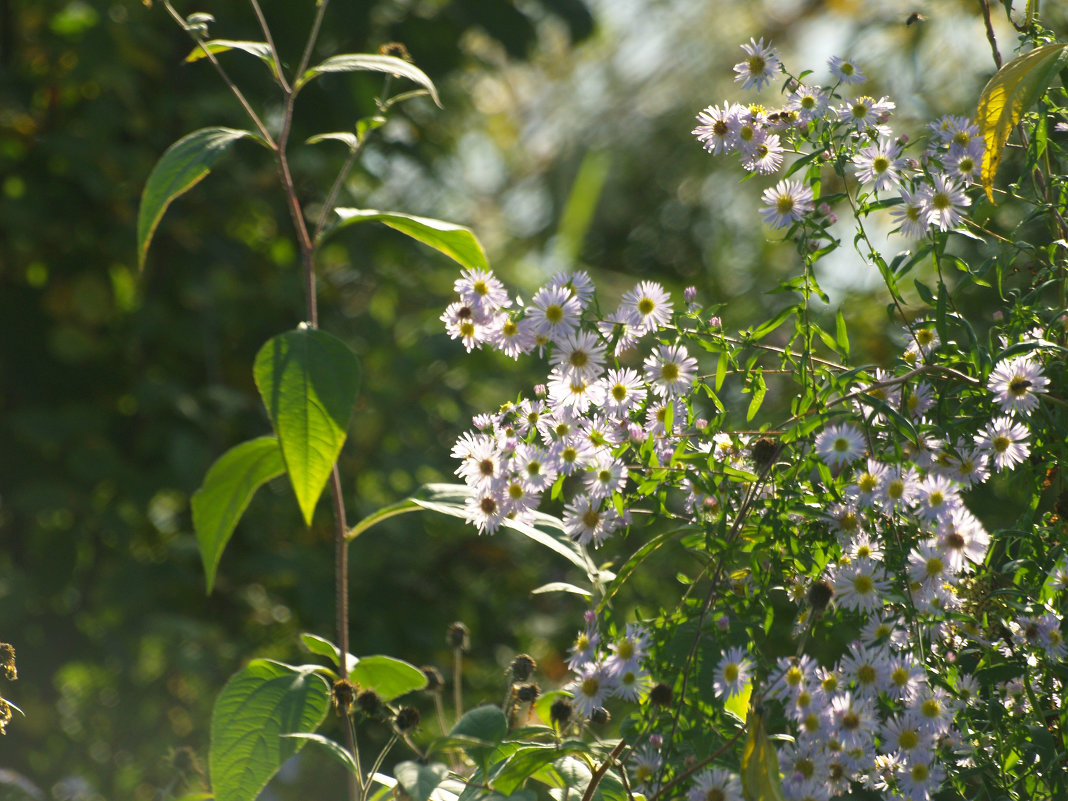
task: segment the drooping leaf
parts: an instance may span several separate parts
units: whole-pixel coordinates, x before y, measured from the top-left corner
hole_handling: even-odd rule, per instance
[[[297,732],[280,735],[284,738],[289,738],[318,744],[337,761],[353,773],[358,775],[359,769],[354,758],[348,750],[335,741],[316,733]]]
[[[743,794],[748,801],[784,801],[776,749],[769,739],[764,726],[762,713],[751,706],[746,718],[747,736],[741,759],[741,779]]]
[[[193,495],[191,501],[193,523],[204,568],[207,593],[211,592],[221,556],[236,526],[252,497],[260,486],[283,473],[285,468],[278,440],[273,437],[261,437],[236,446],[228,451],[214,463],[207,473],[201,486]]]
[[[315,666],[295,667],[274,661],[259,659],[251,662],[228,681],[216,700],[212,715],[209,766],[216,801],[253,801],[282,764],[302,747],[303,741],[282,737],[283,734],[314,731],[325,717],[330,702],[330,690],[323,678],[315,673]]]
[[[452,223],[395,212],[346,208],[338,208],[336,212],[340,218],[339,222],[327,229],[324,235],[352,224],[370,221],[379,221],[443,253],[466,268],[488,269],[488,262],[481,245],[470,229]]]
[[[277,78],[274,60],[271,53],[270,46],[265,42],[216,39],[204,42],[204,46],[214,55],[232,50],[238,50],[257,57],[268,66],[272,74]],[[207,57],[202,47],[198,45],[185,59],[186,64],[197,61]]]
[[[295,82],[294,91],[298,91],[311,80],[324,73],[331,73],[361,71],[371,71],[404,77],[425,88],[436,105],[442,107],[435,85],[426,73],[414,65],[397,57],[377,54],[339,54],[331,57],[309,69]]]
[[[550,582],[531,590],[531,595],[558,592],[563,592],[570,593],[587,597],[592,597],[593,592],[566,582]]]
[[[1003,150],[1012,130],[1021,120],[1025,112],[1041,98],[1057,74],[1068,62],[1068,43],[1055,43],[1038,47],[1006,64],[992,77],[981,93],[977,113],[977,122],[985,147],[980,173],[980,182],[985,188],[988,199],[993,203],[993,183]]]
[[[255,359],[254,378],[279,440],[285,465],[306,523],[310,525],[314,509],[344,441],[356,398],[359,379],[359,362],[349,347],[336,337],[319,330],[303,327],[271,338],[261,349]]]
[[[214,164],[229,148],[238,139],[255,136],[249,131],[218,127],[200,129],[184,137],[172,145],[159,160],[148,177],[140,202],[137,230],[137,248],[139,268],[143,268],[152,237],[166,209],[173,200],[190,189],[207,175]]]
[[[431,795],[448,773],[448,767],[439,763],[424,765],[414,761],[406,761],[397,764],[394,769],[394,773],[398,782],[412,801],[428,801]]]
[[[590,751],[589,745],[583,741],[571,739],[558,744],[527,744],[520,748],[508,759],[506,764],[493,778],[493,787],[499,793],[509,796],[520,788],[524,781],[543,768],[551,764],[563,756],[586,753]]]
[[[370,656],[361,658],[350,672],[349,679],[364,688],[374,690],[386,703],[411,691],[423,689],[427,683],[426,675],[418,668],[404,661],[386,656]]]

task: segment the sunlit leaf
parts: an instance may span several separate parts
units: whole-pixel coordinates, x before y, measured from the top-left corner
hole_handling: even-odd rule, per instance
[[[355,402],[359,379],[359,362],[350,348],[338,338],[319,330],[303,327],[271,338],[261,349],[254,360],[254,379],[279,440],[285,465],[306,523],[310,525],[314,509],[343,444]]]
[[[137,229],[137,251],[139,268],[143,268],[152,237],[169,204],[176,198],[187,191],[206,176],[214,164],[229,148],[238,139],[255,136],[249,131],[218,127],[202,129],[185,136],[170,147],[159,160],[148,177],[140,202]]]
[[[404,790],[408,798],[412,801],[428,801],[431,795],[448,773],[448,766],[438,763],[426,765],[413,761],[406,761],[397,764],[394,769],[394,773],[398,782]]]
[[[985,188],[988,199],[992,202],[994,180],[1004,147],[1012,130],[1020,121],[1025,111],[1040,99],[1056,75],[1068,62],[1068,44],[1056,43],[1041,46],[1006,64],[993,76],[981,93],[977,113],[977,122],[985,147],[980,173],[980,182]]]
[[[221,556],[237,524],[258,488],[268,481],[282,474],[285,468],[278,440],[273,437],[261,437],[233,447],[217,460],[208,471],[201,486],[193,495],[191,501],[193,523],[204,568],[207,592],[211,592]]]
[[[229,680],[216,700],[212,715],[209,766],[216,801],[253,801],[282,764],[303,746],[302,740],[283,738],[283,734],[314,731],[325,717],[330,701],[330,690],[323,678],[315,673],[315,666],[295,667],[273,661],[260,659],[253,661]]]
[[[427,683],[426,675],[418,668],[404,661],[386,656],[368,656],[360,659],[350,672],[349,679],[364,688],[374,690],[386,703],[411,691],[423,689]]]
[[[232,50],[238,50],[257,57],[267,65],[275,77],[277,77],[274,60],[272,56],[270,46],[265,42],[216,39],[204,42],[204,46],[214,55]],[[197,61],[207,57],[202,47],[198,45],[184,60],[188,63]]]
[[[341,54],[329,58],[306,71],[296,82],[294,90],[298,91],[311,80],[321,74],[328,73],[363,71],[371,71],[404,77],[425,88],[436,105],[442,106],[434,84],[426,73],[414,65],[397,57],[377,54]]]
[[[741,759],[741,776],[743,793],[747,801],[784,801],[780,774],[776,749],[769,739],[765,730],[762,713],[754,708],[750,708],[746,721],[747,736]]]
[[[280,735],[284,738],[291,738],[303,741],[315,743],[321,747],[337,761],[354,774],[359,774],[359,769],[354,758],[348,750],[335,741],[316,733],[297,732]]]
[[[488,269],[488,262],[479,241],[470,229],[452,223],[395,212],[346,208],[339,208],[335,211],[340,218],[339,222],[327,229],[326,234],[353,224],[370,221],[379,221],[443,253],[466,268]]]

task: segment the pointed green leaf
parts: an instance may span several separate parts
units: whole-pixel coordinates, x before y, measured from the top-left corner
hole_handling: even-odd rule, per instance
[[[448,773],[448,767],[439,763],[425,765],[412,761],[406,761],[397,764],[394,769],[394,773],[398,782],[412,801],[428,801],[431,795]]]
[[[349,674],[350,680],[357,683],[364,689],[371,689],[379,695],[383,701],[388,702],[407,693],[425,688],[427,681],[426,675],[418,668],[404,661],[386,656],[371,656],[361,658]]]
[[[330,690],[323,678],[315,674],[315,666],[294,667],[274,661],[260,659],[253,661],[229,680],[216,700],[212,716],[209,765],[216,801],[253,801],[282,764],[302,747],[302,741],[282,737],[283,734],[314,731],[325,717],[330,701]]]
[[[174,199],[187,191],[207,175],[214,164],[237,139],[254,135],[249,131],[216,127],[202,129],[188,135],[179,140],[164,153],[151,172],[144,188],[139,209],[137,231],[137,247],[139,268],[143,268],[152,237],[166,209]]]
[[[762,713],[751,707],[746,719],[747,736],[741,759],[741,781],[744,798],[748,801],[784,801],[781,778],[775,746],[769,739],[765,730]]]
[[[569,583],[560,581],[547,583],[531,590],[531,595],[558,592],[564,592],[579,595],[586,597],[592,597],[592,592]]]
[[[285,464],[306,524],[310,525],[314,509],[344,442],[356,397],[359,378],[359,362],[349,347],[336,337],[319,330],[303,327],[272,338],[262,347],[254,362],[254,378],[279,440]]]
[[[751,421],[758,411],[764,399],[767,389],[766,384],[761,371],[757,370],[753,375],[755,382],[755,386],[751,383],[752,398],[747,411],[747,421]]]
[[[462,226],[438,220],[418,217],[401,213],[347,208],[336,209],[341,221],[328,229],[327,233],[352,224],[369,221],[379,221],[445,254],[463,266],[469,268],[488,269],[488,262],[481,245],[471,230]]]
[[[320,64],[309,69],[297,80],[293,91],[298,91],[311,80],[324,73],[363,71],[371,71],[404,77],[418,84],[427,90],[436,105],[442,107],[436,88],[430,78],[420,69],[414,65],[397,57],[375,54],[341,54],[330,57]]]
[[[277,77],[274,62],[269,45],[264,42],[216,39],[204,42],[204,45],[213,55],[231,50],[239,50],[257,57],[269,67],[273,75]],[[194,62],[207,57],[202,47],[198,45],[185,59],[186,63]]]
[[[1019,123],[1026,111],[1041,98],[1057,74],[1068,62],[1068,44],[1056,43],[1038,47],[1006,64],[994,75],[984,88],[980,98],[977,113],[977,122],[985,147],[980,173],[980,183],[984,186],[988,199],[993,203],[993,184],[1003,149],[1013,128]]]
[[[331,642],[322,637],[309,633],[301,633],[300,639],[303,646],[308,652],[329,659],[336,667],[340,667],[340,649]],[[351,672],[359,660],[350,653],[346,659],[347,670]]]
[[[454,725],[449,733],[449,737],[464,737],[487,743],[496,744],[501,742],[507,734],[508,726],[504,713],[498,706],[487,704],[475,708],[464,714]],[[464,748],[476,762],[485,762],[492,750],[491,746],[478,745]]]
[[[841,309],[836,312],[836,339],[839,351],[843,358],[848,360],[850,351],[850,346],[848,336],[848,332],[845,319]]]
[[[193,523],[204,567],[207,592],[211,592],[219,561],[236,525],[257,489],[265,483],[286,471],[278,441],[273,437],[262,437],[235,446],[218,459],[208,471],[201,486],[194,494],[191,501]]]

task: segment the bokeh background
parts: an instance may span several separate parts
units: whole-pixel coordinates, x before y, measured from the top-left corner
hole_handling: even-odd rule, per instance
[[[181,135],[209,125],[245,126],[240,110],[206,63],[184,64],[191,43],[160,7],[133,0],[0,0],[0,640],[16,645],[20,678],[1,690],[24,710],[0,741],[0,798],[149,800],[197,786],[182,747],[204,762],[213,697],[232,673],[254,655],[300,662],[298,632],[333,633],[332,523],[325,503],[311,530],[303,527],[286,484],[275,481],[257,495],[223,558],[215,592],[206,596],[188,505],[207,468],[227,447],[270,430],[252,383],[251,360],[266,338],[297,325],[303,310],[295,244],[267,152],[240,142],[201,185],[173,205],[159,228],[144,273],[137,273],[134,232],[140,189],[157,158]],[[372,52],[399,40],[441,89],[444,111],[421,99],[405,104],[372,143],[343,193],[342,205],[398,210],[461,222],[476,230],[501,278],[526,297],[558,270],[587,269],[597,280],[608,308],[639,279],[656,279],[678,293],[692,283],[706,302],[720,303],[727,328],[754,324],[786,300],[767,291],[798,265],[758,221],[759,194],[770,182],[745,181],[737,164],[708,157],[689,134],[699,109],[726,99],[779,103],[778,86],[757,98],[734,85],[731,70],[749,36],[774,40],[789,68],[824,78],[829,55],[852,56],[870,75],[863,92],[898,102],[895,130],[917,136],[935,113],[973,114],[978,92],[995,70],[976,2],[809,0],[333,0],[317,53]],[[333,239],[320,258],[322,326],[349,342],[361,358],[365,377],[341,468],[352,521],[453,473],[448,450],[475,413],[495,408],[544,378],[544,365],[464,350],[444,336],[439,316],[451,297],[456,265],[387,229],[358,225]],[[544,690],[566,680],[562,657],[582,619],[583,599],[529,591],[570,574],[556,556],[506,532],[483,539],[454,519],[421,514],[393,518],[360,538],[351,549],[352,651],[447,667],[446,626],[461,619],[473,632],[466,691],[469,704],[500,698],[505,664],[520,650],[538,658]],[[321,198],[344,154],[338,144],[300,145],[314,133],[347,129],[372,111],[378,78],[328,74],[300,95],[292,154],[299,190],[309,205]],[[844,304],[858,358],[878,363],[897,347],[876,276],[847,243],[819,272],[834,304]],[[344,783],[339,768],[309,749],[266,790],[268,798],[335,797]],[[297,61],[313,10],[312,0],[262,0],[278,44],[290,68]],[[180,12],[211,11],[215,38],[259,39],[250,7],[235,0],[198,5],[175,0]],[[231,52],[225,66],[269,118],[278,103],[259,60]],[[621,603],[649,604],[677,594],[676,570],[666,558]],[[1001,52],[1009,58],[1017,39],[999,3],[993,12]],[[614,543],[597,554],[607,564],[634,550],[639,542]],[[1046,23],[1064,33],[1064,12],[1049,7]]]

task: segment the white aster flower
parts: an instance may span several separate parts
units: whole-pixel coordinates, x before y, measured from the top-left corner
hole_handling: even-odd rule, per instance
[[[864,451],[864,440],[860,430],[848,422],[827,427],[817,435],[815,442],[815,450],[822,460],[830,466],[836,467],[850,463],[862,455]]]
[[[780,60],[776,52],[771,48],[770,43],[766,46],[762,38],[758,41],[751,38],[750,43],[741,45],[748,57],[734,66],[735,82],[741,81],[745,89],[754,88],[760,90],[771,81],[780,64]]]
[[[813,201],[813,194],[810,188],[793,179],[785,179],[763,193],[762,200],[768,208],[761,209],[760,214],[765,223],[774,228],[781,228],[801,219],[814,208]]]
[[[493,313],[512,304],[502,283],[495,277],[491,271],[475,268],[471,268],[463,271],[460,278],[454,282],[454,289],[460,296],[462,302],[479,310]]]
[[[851,59],[847,59],[837,56],[832,56],[828,62],[829,69],[834,77],[841,83],[847,85],[862,83],[865,79],[864,73]]]
[[[687,797],[688,801],[742,801],[743,797],[740,779],[734,774],[725,769],[719,768],[710,768],[699,773],[695,780],[694,786],[689,790]]]
[[[645,400],[646,392],[644,383],[638,373],[629,367],[620,369],[610,369],[602,382],[604,386],[604,400],[603,407],[606,412],[620,418],[625,417]]]
[[[670,297],[661,285],[655,282],[643,281],[623,296],[616,317],[621,320],[625,320],[641,333],[656,331],[670,323],[673,309]]]
[[[666,399],[683,394],[691,387],[696,374],[697,360],[689,355],[687,349],[681,345],[662,345],[644,361],[645,377],[651,386],[653,394]]]
[[[902,162],[899,146],[891,140],[881,139],[879,141],[861,149],[854,158],[853,162],[858,180],[866,184],[872,184],[875,191],[885,191],[899,186]]]
[[[577,328],[582,309],[581,304],[568,287],[558,286],[548,286],[540,288],[532,299],[526,315],[533,321],[535,333],[544,336],[554,342],[561,342]]]
[[[900,234],[909,239],[921,239],[925,237],[929,228],[924,212],[924,207],[922,199],[918,193],[913,193],[901,188],[902,204],[891,207],[890,212],[892,220]]]
[[[1002,416],[989,423],[981,434],[976,435],[975,442],[992,458],[995,468],[999,471],[1011,467],[1027,458],[1030,452],[1028,443],[1029,432],[1026,427],[1007,416]]]
[[[605,346],[597,335],[588,331],[575,331],[554,348],[550,363],[555,368],[566,378],[581,378],[591,382],[599,378],[603,370],[605,355]]]
[[[1043,374],[1041,365],[1024,356],[1000,361],[992,371],[988,380],[987,388],[994,394],[996,401],[1004,414],[1014,413],[1025,418],[1040,404],[1037,395],[1046,393],[1049,381]]]
[[[736,646],[727,650],[717,665],[713,684],[715,696],[727,700],[743,691],[750,678],[751,670],[751,663],[746,657],[746,652],[742,647]]]
[[[935,227],[944,232],[958,227],[963,220],[962,209],[971,205],[971,200],[965,193],[962,187],[947,175],[938,174],[934,176],[933,183],[924,185],[919,191],[926,224],[931,227]]]

